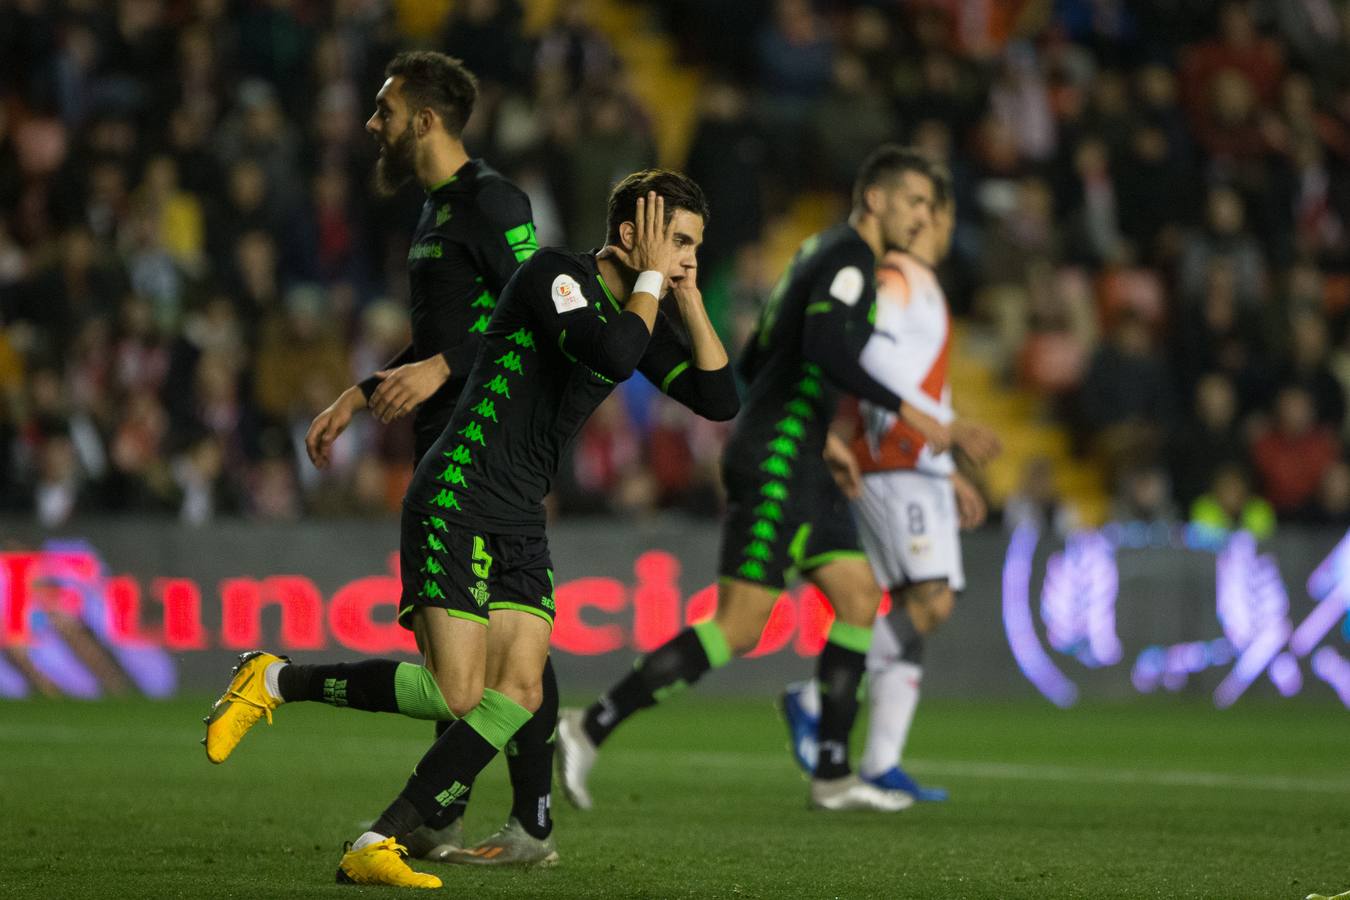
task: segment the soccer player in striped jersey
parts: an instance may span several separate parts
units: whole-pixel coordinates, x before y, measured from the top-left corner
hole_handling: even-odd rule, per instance
[[[948,618],[965,581],[957,527],[974,527],[984,520],[985,504],[976,487],[958,471],[955,458],[969,444],[985,459],[997,451],[996,438],[985,428],[954,420],[949,379],[951,324],[945,295],[934,271],[949,249],[955,221],[953,201],[944,189],[930,225],[911,245],[907,253],[887,253],[878,270],[878,324],[860,359],[868,373],[953,430],[953,450],[944,452],[929,445],[922,434],[896,415],[865,400],[857,404],[857,417],[843,416],[847,440],[836,435],[827,445],[826,456],[842,490],[851,498],[865,552],[879,583],[889,588],[894,605],[890,618],[878,616],[867,657],[869,731],[859,770],[864,780],[879,787],[906,792],[923,802],[946,799],[944,790],[921,787],[899,764],[919,697],[924,637]],[[798,763],[811,769],[820,706],[815,682],[790,686],[783,700]]]

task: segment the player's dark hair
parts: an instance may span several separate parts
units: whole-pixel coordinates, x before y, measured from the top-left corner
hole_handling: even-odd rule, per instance
[[[616,244],[620,241],[619,228],[622,222],[635,220],[637,199],[653,191],[665,199],[665,224],[669,223],[676,210],[685,210],[701,217],[706,223],[709,218],[708,201],[699,185],[686,175],[671,170],[652,168],[633,173],[621,180],[612,190],[608,203],[606,244]]]
[[[934,185],[934,202],[936,207],[943,207],[954,199],[953,193],[952,178],[950,170],[945,164],[931,161],[929,165],[929,173]]]
[[[907,172],[914,172],[929,178],[934,182],[935,190],[939,187],[933,169],[933,164],[924,156],[914,149],[894,144],[886,144],[871,153],[861,165],[853,187],[852,201],[855,208],[862,206],[864,193],[867,189],[880,184],[893,182]]]
[[[401,92],[411,113],[428,107],[436,112],[448,133],[455,138],[459,138],[473,110],[478,93],[477,79],[459,60],[435,51],[403,51],[387,64],[385,78],[402,77]]]

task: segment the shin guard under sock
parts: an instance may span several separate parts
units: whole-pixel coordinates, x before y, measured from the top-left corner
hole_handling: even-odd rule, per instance
[[[492,689],[486,689],[480,703],[463,719],[453,723],[436,741],[418,763],[398,799],[386,809],[370,830],[383,835],[404,834],[423,824],[433,821],[440,812],[467,793],[477,775],[532,715],[508,697]]]
[[[464,816],[471,794],[471,788],[449,804],[444,807],[426,822],[427,827],[433,830],[440,830],[446,828]],[[455,720],[444,720],[435,722],[435,735],[438,740],[450,727]]]
[[[548,837],[552,830],[551,807],[551,786],[554,749],[553,737],[558,718],[559,698],[557,681],[550,657],[546,662],[542,678],[542,701],[540,707],[507,744],[505,749],[513,796],[511,813],[528,833],[541,840]]]
[[[723,666],[730,660],[730,649],[725,637],[714,621],[708,620],[687,628],[640,660],[634,670],[587,710],[584,725],[586,732],[595,745],[599,746],[623,721],[637,711],[655,704],[674,691],[695,682],[711,669]]]
[[[335,706],[378,712],[398,712],[395,682],[397,669],[403,664],[393,660],[376,659],[359,662],[316,665],[289,664],[282,667],[276,677],[282,700],[287,702],[304,701],[320,702]]]
[[[830,630],[828,638],[818,660],[817,681],[819,685],[821,708],[818,729],[819,752],[815,773],[817,779],[836,779],[849,774],[849,735],[859,710],[858,693],[865,667],[866,655],[871,638],[871,628],[855,626],[836,620]]]

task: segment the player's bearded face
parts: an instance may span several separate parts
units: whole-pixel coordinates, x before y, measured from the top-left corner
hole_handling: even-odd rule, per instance
[[[383,196],[392,196],[415,172],[415,145],[412,125],[409,117],[400,133],[391,140],[381,142],[382,152],[376,167],[376,188]]]

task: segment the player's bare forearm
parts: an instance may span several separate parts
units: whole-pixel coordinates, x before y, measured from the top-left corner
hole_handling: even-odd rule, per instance
[[[959,446],[973,462],[980,466],[998,456],[1002,450],[1001,442],[996,433],[986,426],[963,419],[959,419],[951,424],[950,429],[953,446]]]
[[[934,452],[940,453],[949,449],[952,444],[952,434],[949,428],[934,417],[927,414],[908,402],[902,402],[899,407],[898,414],[917,429]]]
[[[442,354],[436,354],[424,360],[407,364],[391,371],[376,372],[383,380],[370,399],[370,407],[379,420],[386,424],[413,410],[438,390],[450,376],[450,370]]]
[[[701,370],[712,371],[721,369],[729,364],[729,357],[708,316],[702,300],[701,293],[696,287],[681,287],[674,291],[680,313],[689,335],[694,365]]]
[[[345,390],[334,403],[339,403],[344,405],[354,412],[367,408],[368,404],[366,397],[359,385],[352,385]]]

